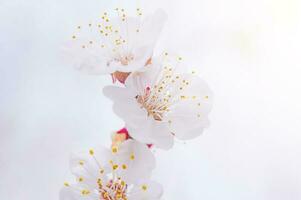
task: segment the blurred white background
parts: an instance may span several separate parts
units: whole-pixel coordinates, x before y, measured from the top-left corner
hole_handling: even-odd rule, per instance
[[[158,45],[158,52],[166,48],[173,49],[183,55],[185,59],[193,61],[202,77],[208,82],[215,94],[214,108],[211,114],[211,127],[198,139],[184,143],[178,141],[175,148],[169,151],[156,151],[158,160],[154,178],[163,184],[165,188],[164,200],[180,200],[184,199],[197,200],[301,200],[301,38],[301,3],[297,0],[183,0],[122,1],[88,0],[84,1],[66,0],[0,0],[0,189],[0,200],[51,200],[58,199],[58,192],[64,182],[70,175],[68,168],[69,153],[83,147],[98,144],[109,144],[111,131],[121,128],[124,123],[111,111],[111,102],[102,95],[101,90],[104,85],[110,84],[110,78],[84,75],[63,64],[60,59],[60,46],[71,34],[77,24],[97,17],[101,11],[109,10],[117,6],[133,8],[142,7],[145,14],[161,7],[168,13],[169,18]]]

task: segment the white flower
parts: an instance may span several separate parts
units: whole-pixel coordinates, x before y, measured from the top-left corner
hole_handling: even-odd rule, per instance
[[[158,200],[162,195],[163,191],[161,186],[155,182],[148,179],[155,165],[155,160],[153,155],[145,145],[133,140],[127,140],[117,147],[112,147],[111,151],[105,148],[92,149],[83,154],[76,155],[71,158],[71,171],[76,177],[78,183],[72,184],[65,182],[65,186],[60,193],[60,200],[132,200]]]
[[[153,59],[153,63],[146,72],[142,72],[132,73],[127,79],[124,87],[109,86],[105,87],[103,91],[105,95],[114,101],[113,109],[115,113],[125,121],[127,130],[129,131],[130,136],[139,141],[144,143],[153,144],[160,148],[168,149],[172,147],[174,136],[180,139],[185,140],[194,138],[201,134],[208,125],[208,114],[211,109],[212,98],[212,94],[206,83],[199,77],[192,72],[190,73],[186,72],[187,68],[183,63],[181,57],[176,57],[170,56],[166,53],[163,58],[157,60]]]
[[[91,74],[105,74],[109,73],[113,75],[113,77],[123,82],[130,72],[140,70],[151,62],[154,47],[162,29],[167,17],[165,13],[161,10],[158,10],[153,14],[143,18],[141,10],[137,8],[137,17],[128,17],[124,9],[118,9],[117,7],[116,12],[117,16],[111,18],[108,13],[105,12],[98,21],[89,23],[85,26],[78,26],[76,33],[72,36],[72,40],[64,47],[65,55],[75,66],[77,68]]]

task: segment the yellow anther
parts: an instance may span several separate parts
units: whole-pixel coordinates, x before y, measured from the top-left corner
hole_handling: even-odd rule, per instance
[[[83,180],[83,177],[79,177],[78,180],[79,182],[83,182],[84,178]]]
[[[113,146],[112,149],[112,153],[117,153],[118,151],[118,147],[117,146]]]
[[[70,186],[68,182],[64,182],[64,186],[67,187],[69,187]]]
[[[72,39],[76,39],[76,36],[74,35],[73,34]]]
[[[127,165],[125,164],[123,164],[122,167],[122,169],[126,170],[127,169]]]
[[[147,189],[147,184],[146,186],[145,184],[141,186],[141,189],[144,191],[148,190]]]
[[[99,174],[103,174],[104,172],[104,170],[102,168],[99,172],[101,173]]]
[[[90,193],[90,191],[89,190],[85,190],[85,189],[81,191],[81,194],[84,195],[89,195]]]
[[[94,155],[94,150],[92,149],[90,149],[89,152],[90,155]]]
[[[102,194],[105,199],[108,199],[109,197],[109,196],[108,192],[106,192],[102,193]]]
[[[135,159],[135,155],[133,154],[131,154],[130,157],[131,160],[134,160]]]
[[[210,96],[205,96],[205,99],[208,99],[209,97]]]
[[[119,166],[116,164],[112,166],[113,171],[114,170],[118,169]]]
[[[83,166],[84,165],[84,161],[79,161],[79,165]]]

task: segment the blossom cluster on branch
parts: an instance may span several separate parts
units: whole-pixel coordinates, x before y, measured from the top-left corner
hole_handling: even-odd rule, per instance
[[[124,9],[116,8],[113,16],[105,12],[94,22],[78,26],[70,41],[64,47],[64,55],[75,67],[85,73],[94,74],[111,75],[113,83],[120,82],[119,86],[113,85],[104,87],[103,94],[113,101],[113,110],[125,123],[125,127],[113,134],[111,148],[109,149],[99,146],[81,153],[72,155],[70,160],[71,172],[77,178],[74,183],[65,182],[60,194],[60,200],[157,200],[161,199],[163,192],[162,186],[151,179],[151,174],[155,166],[156,161],[153,152],[154,147],[167,150],[174,146],[174,139],[185,140],[192,139],[200,135],[209,124],[208,117],[212,104],[212,93],[205,82],[183,61],[182,57],[166,52],[154,53],[156,42],[162,30],[167,17],[164,11],[158,10],[144,18],[140,8],[136,10],[136,16],[129,16]]]

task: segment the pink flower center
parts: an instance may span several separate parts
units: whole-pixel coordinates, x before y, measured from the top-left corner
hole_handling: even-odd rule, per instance
[[[125,66],[129,64],[129,62],[133,61],[134,60],[134,56],[132,54],[128,54],[130,55],[123,56],[118,59],[117,59],[121,64]]]
[[[127,200],[127,193],[126,195],[127,189],[127,185],[123,180],[119,179],[115,180],[110,180],[104,187],[101,182],[102,181],[99,181],[97,182],[100,194],[100,200]]]
[[[163,115],[168,109],[167,104],[162,102],[162,101],[158,96],[154,95],[152,95],[150,86],[149,88],[148,86],[144,91],[144,94],[142,95],[137,95],[136,97],[137,101],[141,106],[141,108],[143,108],[147,111],[148,115],[148,116],[152,116],[154,119],[158,121],[162,121],[163,117]]]

